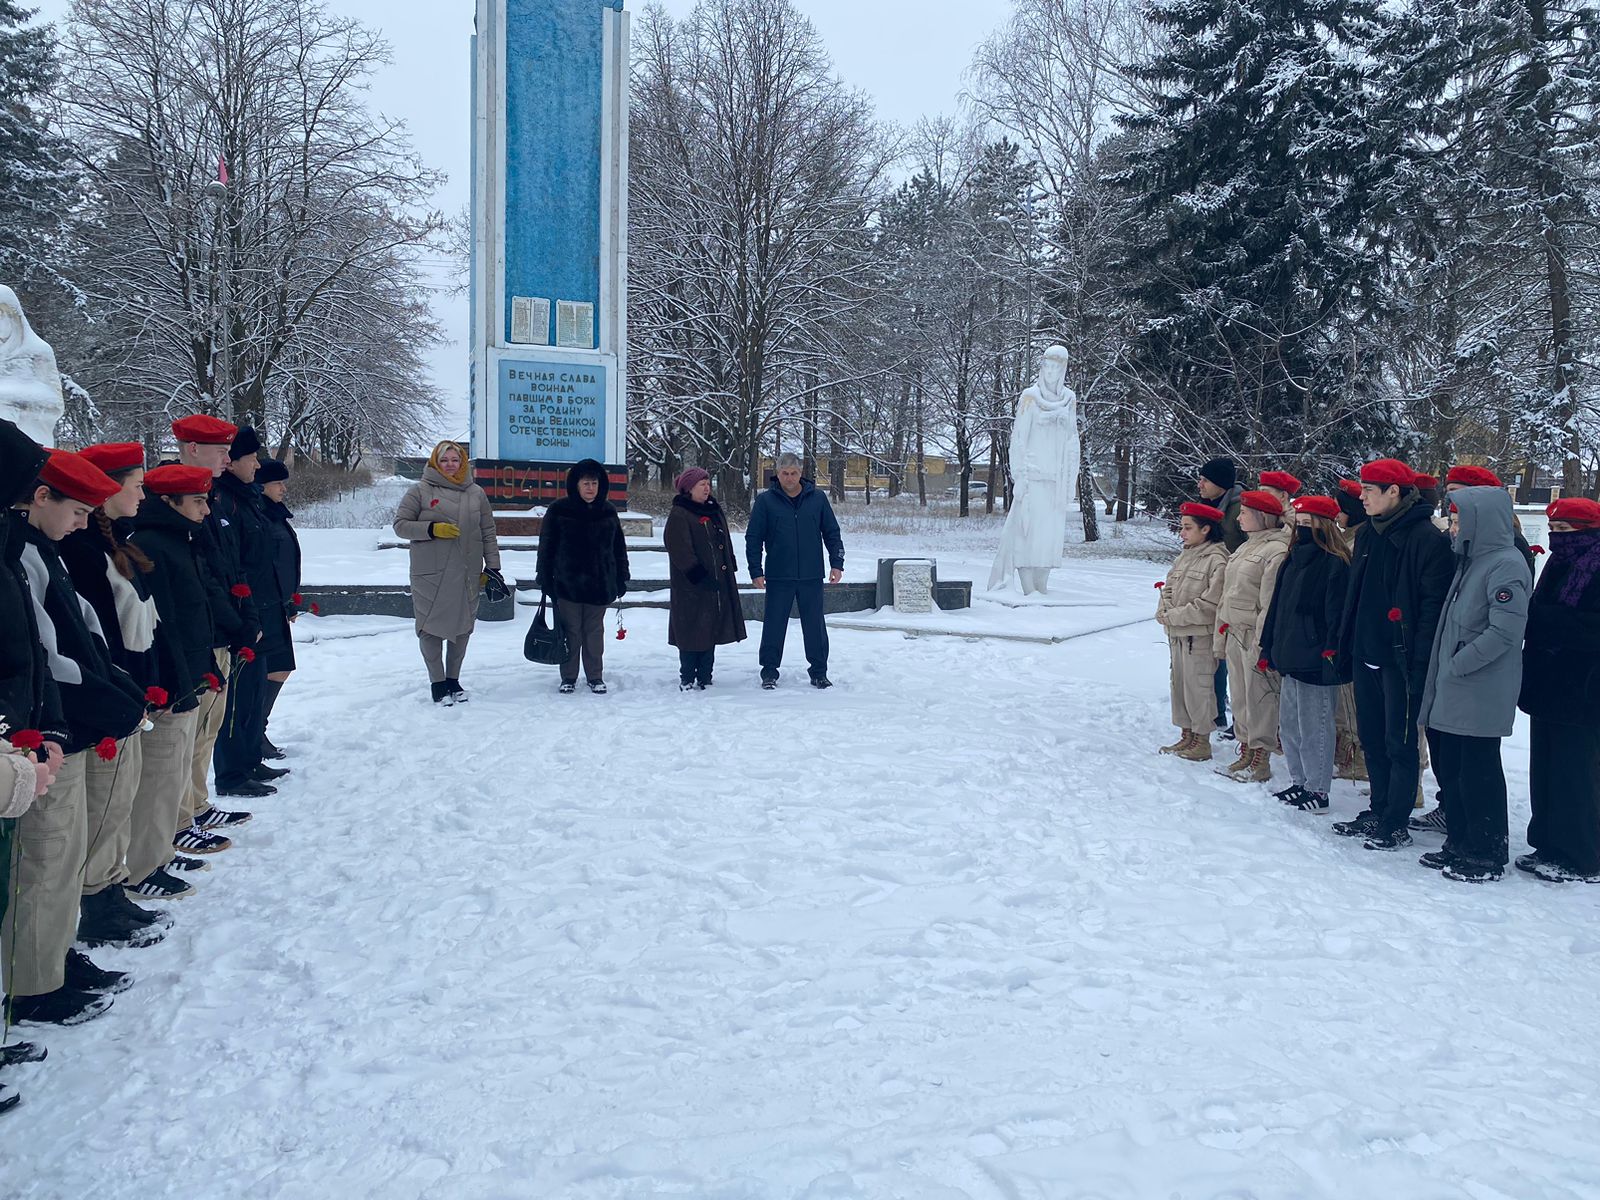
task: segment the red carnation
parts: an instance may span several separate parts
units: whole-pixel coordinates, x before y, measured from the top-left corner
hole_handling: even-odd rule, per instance
[[[1332,661],[1336,657],[1337,651],[1332,649],[1329,649],[1322,652],[1322,657],[1326,660]]]
[[[703,516],[699,518],[699,522],[703,525],[710,525],[711,519],[707,516]]]
[[[309,610],[313,616],[320,616],[320,605],[314,601],[310,606]]]
[[[253,594],[249,585],[244,583],[239,583],[232,586],[230,592],[233,597],[241,599],[248,598]]]
[[[1230,623],[1225,622],[1220,625],[1218,630],[1219,634],[1225,634],[1230,627]]]
[[[301,605],[303,601],[302,593],[296,592],[291,595],[291,603],[297,606]]]
[[[203,675],[203,680],[208,690],[216,692],[222,690],[222,684],[220,678],[214,673],[208,672]]]
[[[1546,554],[1546,549],[1541,545],[1535,544],[1530,546],[1530,551],[1536,556],[1540,556]]]
[[[626,628],[619,626],[616,635],[616,640],[625,640],[627,633]]]
[[[145,698],[148,705],[157,708],[165,707],[169,702],[169,695],[166,690],[158,686],[152,686],[146,689]]]
[[[34,751],[42,748],[44,739],[40,731],[33,729],[24,729],[11,734],[10,741],[14,748],[26,751]]]
[[[1390,609],[1387,615],[1390,622],[1401,622],[1403,615],[1401,609],[1396,607]]]
[[[1270,662],[1264,657],[1258,660],[1257,667],[1258,671],[1265,672],[1270,669]]]
[[[430,508],[437,507],[439,503],[439,498],[435,498],[430,500],[429,505]]]
[[[116,757],[118,750],[116,739],[107,737],[99,741],[95,747],[95,753],[101,760],[109,762]]]
[[[1158,590],[1162,589],[1166,586],[1165,581],[1159,581],[1154,584],[1154,588]]]
[[[240,659],[242,663],[247,664],[254,662],[256,658],[254,650],[248,647],[240,649],[238,653]]]

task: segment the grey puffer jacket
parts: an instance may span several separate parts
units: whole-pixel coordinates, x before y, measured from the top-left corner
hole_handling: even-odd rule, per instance
[[[458,485],[430,466],[402,500],[393,527],[398,536],[410,542],[410,576],[416,632],[449,640],[471,633],[475,627],[481,576],[486,567],[499,570],[500,560],[492,509],[485,491],[471,480]],[[437,522],[457,525],[461,536],[448,539],[436,538],[431,529]]]
[[[1522,674],[1522,645],[1529,608],[1531,587],[1525,560],[1514,545],[1513,509],[1509,494],[1499,488],[1467,488],[1453,493],[1450,500],[1459,512],[1459,533],[1454,541],[1458,565],[1437,629],[1419,719],[1420,727],[1470,737],[1505,737],[1512,733]]]

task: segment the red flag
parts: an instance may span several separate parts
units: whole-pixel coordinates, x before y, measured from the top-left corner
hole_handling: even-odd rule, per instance
[[[224,185],[229,184],[229,175],[225,155],[219,153],[218,162],[218,181]]]

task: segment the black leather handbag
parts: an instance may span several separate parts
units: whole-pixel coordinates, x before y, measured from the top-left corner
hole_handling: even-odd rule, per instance
[[[564,630],[558,620],[553,629],[547,621],[548,596],[542,596],[539,606],[524,641],[524,657],[531,662],[546,665],[560,665],[565,662],[568,652],[567,642]]]

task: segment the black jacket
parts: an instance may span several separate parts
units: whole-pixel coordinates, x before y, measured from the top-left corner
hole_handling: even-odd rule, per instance
[[[1562,604],[1558,600],[1570,568],[1565,563],[1551,559],[1534,589],[1526,628],[1520,708],[1531,716],[1556,723],[1594,728],[1600,727],[1600,572],[1592,578],[1574,605]],[[1564,535],[1600,541],[1600,531]]]
[[[609,482],[604,467],[591,459],[577,464],[568,472],[567,496],[549,505],[541,525],[536,572],[539,589],[551,598],[596,605],[608,605],[625,594],[630,574],[625,535],[616,509],[608,502]],[[598,473],[601,482],[594,504],[587,504],[578,496],[577,481],[581,474]]]
[[[262,592],[268,592],[288,613],[299,610],[292,598],[301,590],[302,554],[296,531],[290,523],[294,514],[285,504],[262,498],[262,508],[265,521],[264,525],[269,551],[267,568],[261,572]]]
[[[25,543],[26,517],[10,505],[23,498],[49,455],[9,421],[0,420],[0,720],[10,733],[32,728],[61,743],[68,737],[54,681],[50,678],[38,632],[32,599],[20,562]]]
[[[1422,504],[1413,504],[1381,534],[1371,520],[1359,527],[1354,543],[1339,646],[1339,665],[1343,671],[1353,671],[1355,664],[1356,624],[1363,614],[1379,613],[1386,627],[1382,632],[1394,661],[1404,666],[1412,694],[1420,698],[1425,687],[1435,633],[1456,566],[1450,538],[1432,523],[1430,512]],[[1362,605],[1364,588],[1376,588]],[[1385,545],[1375,547],[1375,539],[1387,539]],[[1379,566],[1373,570],[1368,569],[1375,559]],[[1396,609],[1398,619],[1387,618]]]
[[[150,496],[141,503],[130,540],[144,552],[156,566],[149,580],[160,618],[155,641],[156,666],[154,683],[167,691],[173,712],[185,712],[197,707],[199,690],[205,673],[216,671],[213,647],[218,644],[212,621],[212,608],[198,551],[200,525],[190,521],[158,497]]]
[[[214,484],[211,496],[211,511],[196,534],[195,539],[216,638],[215,647],[235,649],[254,646],[262,630],[252,597],[235,596],[234,589],[248,584],[242,561],[239,531],[228,514],[234,502],[223,487],[223,481],[233,477],[225,472]]]
[[[1336,654],[1348,584],[1349,564],[1316,544],[1308,528],[1296,528],[1294,543],[1278,574],[1273,598],[1261,631],[1261,653],[1278,672],[1310,685],[1333,686],[1350,680],[1348,658],[1341,662]],[[1335,658],[1326,657],[1328,651],[1335,651]]]
[[[136,731],[142,721],[145,707],[144,689],[114,663],[104,638],[89,626],[80,600],[55,545],[33,528],[27,527],[23,560],[50,669],[59,693],[69,739],[61,745],[68,754],[89,749],[106,737],[121,739]]]
[[[141,689],[155,683],[155,647],[142,652],[131,651],[125,644],[111,581],[107,571],[115,569],[93,514],[88,528],[70,533],[56,547],[78,593],[95,611],[113,661],[133,678]],[[136,570],[129,583],[142,600],[150,597],[149,576]],[[117,522],[117,537],[126,538],[132,527],[130,522]]]
[[[746,535],[747,562],[752,578],[807,582],[821,580],[824,575],[824,545],[832,568],[842,570],[844,565],[844,549],[839,525],[827,496],[810,479],[802,479],[800,493],[791,499],[775,477],[766,492],[758,496],[753,506]]]

